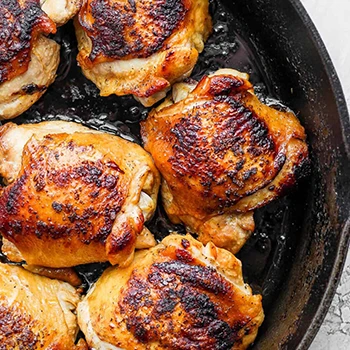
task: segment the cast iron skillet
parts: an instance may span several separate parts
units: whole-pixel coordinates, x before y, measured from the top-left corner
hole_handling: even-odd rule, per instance
[[[310,19],[298,0],[211,0],[211,10],[214,20],[214,33],[208,41],[192,76],[196,79],[219,68],[232,67],[251,74],[251,79],[260,98],[276,108],[286,109],[285,104],[297,113],[307,132],[311,159],[311,169],[304,169],[304,174],[311,173],[292,194],[256,212],[256,231],[238,256],[242,260],[245,280],[251,284],[255,292],[262,293],[266,317],[253,349],[307,349],[314,337],[328,309],[341,273],[349,242],[350,183],[350,127],[345,101],[338,79],[326,50]],[[62,57],[56,81],[41,100],[15,122],[28,123],[57,119],[78,121],[91,127],[120,135],[139,143],[139,122],[147,116],[147,110],[129,97],[115,97],[101,98],[93,84],[84,78],[76,64],[76,44],[72,24],[67,24],[54,38],[62,44]],[[149,227],[159,241],[172,230],[184,232],[183,227],[170,225],[162,209],[159,208]],[[93,264],[76,268],[84,279],[86,288],[99,276],[106,264]]]
[[[337,76],[328,54],[315,28],[305,10],[298,0],[255,0],[249,1],[237,0],[230,3],[230,8],[239,11],[240,17],[249,29],[250,39],[262,59],[265,69],[273,80],[276,94],[294,110],[300,112],[300,118],[307,131],[312,163],[311,176],[303,191],[298,194],[299,200],[291,205],[302,207],[300,217],[296,218],[301,227],[291,231],[298,236],[298,243],[290,261],[291,269],[285,277],[279,294],[266,315],[266,319],[256,344],[256,349],[307,349],[317,332],[326,314],[336,289],[348,248],[350,229],[349,215],[350,211],[350,128],[345,99]]]

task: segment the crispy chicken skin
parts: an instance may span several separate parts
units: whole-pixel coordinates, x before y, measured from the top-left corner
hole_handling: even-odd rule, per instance
[[[146,106],[150,106],[164,97],[171,84],[189,75],[197,61],[198,55],[204,48],[204,43],[211,31],[212,25],[208,9],[208,0],[84,0],[76,25],[76,31],[79,49],[78,61],[86,77],[94,82],[100,90],[101,96],[132,94]]]
[[[48,0],[39,2],[39,0],[0,0],[0,119],[11,119],[24,112],[43,95],[47,88],[54,80],[59,61],[59,46],[56,42],[45,37],[45,36],[56,32],[56,25],[63,24],[78,11],[81,0]]]
[[[88,350],[85,341],[81,340],[75,345],[78,328],[76,317],[74,313],[81,296],[69,284],[33,274],[20,267],[0,264],[0,348],[4,350],[20,350],[24,349],[39,350],[55,349],[64,350]]]
[[[169,99],[151,112],[147,120],[140,125],[145,149],[151,153],[157,167],[163,176],[162,195],[165,208],[172,221],[185,223],[190,230],[199,233],[199,240],[206,243],[212,240],[217,246],[227,248],[235,254],[245,242],[254,228],[253,210],[266,204],[281,195],[295,183],[308,158],[308,152],[305,131],[293,113],[278,111],[260,102],[254,93],[253,88],[246,75],[230,69],[225,69],[203,78],[196,87],[183,89],[183,83],[173,89],[173,100]]]
[[[260,295],[253,295],[249,286],[244,284],[240,261],[226,250],[216,248],[211,242],[204,246],[190,236],[170,235],[154,248],[136,253],[134,261],[129,267],[122,269],[113,267],[106,270],[93,288],[78,306],[78,322],[90,347],[97,350],[108,349],[112,350],[123,349],[129,350],[158,349],[199,349],[203,350],[224,349],[246,349],[255,339],[258,329],[264,318]]]
[[[42,34],[48,34],[56,32],[56,27],[54,23],[41,9],[38,1],[32,0],[16,1],[18,0],[0,0],[0,18],[2,39],[0,42],[0,83],[10,80],[14,77],[23,73],[28,69],[31,47],[34,41]]]
[[[135,248],[146,248],[155,245],[154,238],[143,225],[152,215],[155,209],[159,184],[159,175],[150,155],[139,146],[116,136],[94,131],[74,123],[60,122],[46,122],[33,125],[16,125],[9,122],[0,129],[0,173],[8,185],[4,187],[0,196],[0,232],[5,239],[13,243],[27,264],[58,268],[67,267],[85,263],[109,261],[113,264],[127,265],[131,262]]]

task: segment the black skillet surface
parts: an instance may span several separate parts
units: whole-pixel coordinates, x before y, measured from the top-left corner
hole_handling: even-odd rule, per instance
[[[255,292],[262,293],[266,318],[253,348],[269,350],[278,349],[307,349],[315,335],[326,313],[336,288],[348,246],[349,235],[350,189],[350,168],[349,149],[350,128],[346,106],[339,82],[324,46],[308,16],[298,0],[236,0],[219,2],[214,0],[210,3],[214,22],[214,31],[207,43],[192,76],[196,79],[219,68],[230,67],[250,73],[257,92],[265,102],[283,109],[285,104],[297,113],[307,131],[312,163],[311,176],[302,182],[292,194],[256,212],[256,231],[238,256],[242,260],[245,278],[252,286]],[[76,43],[72,25],[68,24],[53,38],[62,44],[62,58],[57,80],[39,102],[14,122],[27,123],[60,119],[80,122],[90,127],[117,134],[139,143],[139,121],[147,117],[147,110],[130,97],[100,97],[94,85],[83,77],[75,61]],[[162,209],[158,208],[157,214],[148,225],[159,241],[172,230],[183,232],[183,227],[170,225]],[[93,264],[76,268],[84,278],[87,288],[99,275],[107,264]]]

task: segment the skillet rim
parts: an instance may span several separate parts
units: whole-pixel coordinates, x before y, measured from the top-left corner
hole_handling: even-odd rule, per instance
[[[316,27],[301,1],[302,0],[289,0],[300,18],[312,41],[322,63],[325,72],[328,78],[331,90],[335,99],[338,115],[342,130],[342,140],[344,144],[347,161],[350,162],[350,118],[345,97],[339,77],[326,47]],[[317,334],[329,310],[338,286],[343,271],[349,248],[350,242],[350,213],[340,234],[339,245],[338,243],[337,252],[329,278],[321,300],[318,307],[303,336],[296,350],[307,350],[310,346]]]
[[[337,118],[341,124],[342,132],[342,138],[345,148],[347,161],[350,162],[350,124],[348,110],[344,94],[337,74],[328,52],[316,28],[306,10],[300,0],[287,0],[292,5],[303,24],[305,30],[313,42],[314,48],[317,52],[327,77],[329,85],[336,103],[337,113]],[[329,277],[328,281],[323,292],[323,296],[312,319],[308,323],[303,336],[297,348],[299,350],[304,350],[308,349],[315,337],[327,313],[336,291],[337,286],[338,286],[345,262],[350,241],[350,219],[348,215],[344,226],[340,234],[337,251]]]

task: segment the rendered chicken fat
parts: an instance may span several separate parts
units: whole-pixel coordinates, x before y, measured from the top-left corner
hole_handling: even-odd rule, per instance
[[[0,0],[0,34],[1,38],[0,45],[0,119],[11,119],[21,114],[40,98],[55,78],[60,56],[58,43],[45,37],[56,32],[56,26],[67,22],[78,11],[82,0],[42,0],[39,4],[39,0]]]

